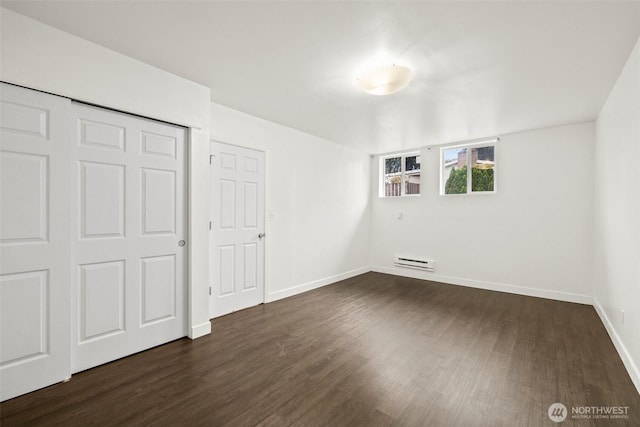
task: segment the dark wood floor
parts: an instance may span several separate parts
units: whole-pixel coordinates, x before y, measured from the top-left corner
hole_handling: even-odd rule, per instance
[[[183,339],[76,375],[69,381],[0,404],[2,426],[22,425],[73,426],[100,425],[253,426],[315,425],[338,426],[449,426],[640,425],[640,399],[593,307],[370,273],[323,288],[213,320],[213,334],[194,341]],[[628,420],[567,420],[558,425],[547,417],[548,406],[559,401],[571,410],[572,406],[628,406]]]

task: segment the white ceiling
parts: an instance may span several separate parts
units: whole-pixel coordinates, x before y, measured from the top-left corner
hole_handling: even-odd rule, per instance
[[[1,1],[7,8],[207,86],[212,89],[212,101],[370,153],[379,153],[497,135],[524,130],[595,119],[640,34],[640,2],[595,2],[591,1],[519,2],[342,2],[98,1]],[[415,80],[403,91],[383,98],[359,92],[355,84],[355,74],[367,64],[382,57],[413,67]]]

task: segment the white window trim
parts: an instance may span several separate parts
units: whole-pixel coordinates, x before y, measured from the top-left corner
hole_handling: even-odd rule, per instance
[[[499,138],[487,140],[460,144],[444,145],[440,147],[439,165],[440,174],[439,178],[440,184],[440,196],[458,196],[481,195],[488,195],[497,193],[498,146]],[[468,148],[467,161],[467,192],[459,194],[446,194],[445,191],[444,168],[444,150],[453,149],[455,148]],[[479,147],[486,147],[488,146],[493,146],[494,150],[494,172],[493,191],[471,191],[472,185],[472,176],[470,164],[472,156],[469,154],[471,149]]]
[[[422,151],[409,151],[411,152],[396,153],[380,156],[379,161],[379,177],[378,181],[379,191],[379,198],[384,198],[395,199],[401,197],[419,197],[422,192]],[[401,170],[398,174],[401,178],[401,192],[400,196],[386,196],[385,193],[384,178],[386,174],[385,171],[385,161],[390,158],[394,158],[399,156],[401,159]],[[405,188],[406,166],[405,157],[419,156],[421,160],[420,167],[420,193],[416,194],[405,194]]]

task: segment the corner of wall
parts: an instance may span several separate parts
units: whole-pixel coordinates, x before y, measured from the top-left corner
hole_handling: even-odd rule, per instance
[[[612,323],[597,298],[593,297],[593,305],[595,309],[606,329],[617,351],[621,358],[623,363],[629,374],[632,381],[639,393],[640,393],[640,370],[634,361],[629,351],[619,335],[616,331]]]
[[[596,119],[596,136],[594,162],[594,216],[593,283],[594,306],[604,325],[636,388],[640,394],[640,306],[636,303],[640,297],[640,289],[636,286],[640,277],[640,268],[637,261],[639,255],[637,219],[640,214],[640,175],[637,168],[637,159],[640,154],[640,136],[637,119],[640,114],[640,38],[639,38]]]
[[[211,324],[208,320],[207,322],[197,325],[190,327],[188,333],[188,337],[193,340],[201,337],[210,334],[212,330],[211,328]]]

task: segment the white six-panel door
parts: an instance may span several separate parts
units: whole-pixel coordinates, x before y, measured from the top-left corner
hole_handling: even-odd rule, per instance
[[[0,83],[0,260],[0,401],[61,381],[70,376],[69,285],[71,277],[69,225],[70,196],[69,161],[68,155],[71,137],[68,115],[70,100]]]
[[[211,200],[212,232],[210,247],[212,283],[212,294],[210,300],[210,316],[216,317],[259,304],[264,302],[264,220],[264,153],[259,151],[222,143],[214,142],[212,146],[212,196]]]
[[[73,163],[75,171],[72,182],[75,204],[72,210],[73,267],[72,276],[72,371],[76,372],[182,337],[186,335],[186,235],[185,129],[106,110],[73,103],[72,108],[75,134]]]

